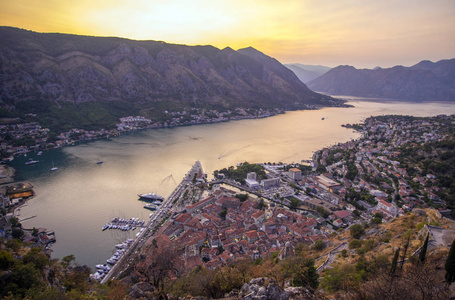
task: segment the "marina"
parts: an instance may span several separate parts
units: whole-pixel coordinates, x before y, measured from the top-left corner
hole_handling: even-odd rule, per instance
[[[124,231],[134,230],[138,227],[142,227],[144,225],[145,221],[143,220],[139,220],[139,218],[132,218],[128,220],[122,218],[117,217],[113,218],[112,218],[110,222],[106,222],[104,226],[102,227],[102,231],[109,229],[116,229]]]
[[[108,259],[106,260],[107,264],[98,264],[94,267],[96,267],[96,272],[90,275],[90,278],[95,279],[93,280],[101,281],[108,273],[111,269],[111,266],[114,266],[118,261],[124,254],[127,248],[133,243],[133,239],[127,239],[126,241],[120,244],[115,245],[116,249],[112,256]]]

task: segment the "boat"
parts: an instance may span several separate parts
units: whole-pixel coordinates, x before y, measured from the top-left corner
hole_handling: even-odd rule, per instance
[[[109,271],[111,269],[109,265],[105,264],[97,264],[96,267],[98,269],[106,270]]]
[[[39,163],[39,160],[33,160],[31,159],[24,164],[26,165],[31,165]]]
[[[147,204],[143,207],[150,210],[156,210],[157,208],[155,205],[151,204]]]
[[[42,153],[44,152],[40,151],[36,154],[39,156],[43,154]]]
[[[58,168],[54,166],[54,161],[52,161],[52,168],[49,170],[54,171],[58,169]]]
[[[151,203],[158,206],[162,204],[160,201],[156,200]]]
[[[161,196],[152,192],[153,193],[143,194],[138,194],[139,198],[139,199],[143,200],[156,201],[154,200],[162,201],[165,199]]]

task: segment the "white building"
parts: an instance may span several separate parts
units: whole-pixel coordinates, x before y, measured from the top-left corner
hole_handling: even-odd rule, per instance
[[[257,181],[257,174],[254,172],[249,172],[251,173],[247,173],[247,179],[251,179]]]
[[[266,189],[272,187],[281,185],[280,184],[280,179],[278,178],[269,178],[271,179],[266,179],[261,181],[260,185],[264,187]]]

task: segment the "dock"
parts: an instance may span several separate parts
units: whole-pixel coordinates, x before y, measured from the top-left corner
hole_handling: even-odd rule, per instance
[[[153,230],[172,210],[177,201],[184,192],[184,191],[193,181],[193,179],[198,178],[205,175],[200,162],[196,161],[189,171],[185,175],[182,181],[177,186],[167,199],[163,201],[160,209],[151,215],[150,220],[144,225],[144,229],[127,249],[117,262],[105,276],[101,281],[101,284],[105,284],[112,279],[118,278],[120,274],[130,266],[135,263],[143,243],[145,242],[155,234]]]

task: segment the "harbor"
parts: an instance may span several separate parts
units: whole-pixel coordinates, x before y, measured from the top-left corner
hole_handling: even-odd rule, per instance
[[[133,230],[134,231],[137,227],[141,227],[144,225],[145,221],[143,220],[139,220],[139,218],[132,218],[128,220],[119,217],[115,217],[110,220],[110,221],[106,222],[104,226],[102,227],[102,231],[109,229],[109,230],[114,229],[125,231]]]
[[[422,111],[435,115],[454,111],[454,105],[437,106],[433,104],[418,104],[412,106],[406,103],[350,102],[355,108],[325,109],[318,111],[296,111],[264,119],[245,120],[207,125],[140,131],[108,140],[104,140],[46,151],[39,156],[33,152],[28,152],[26,157],[17,157],[9,164],[16,169],[16,180],[30,183],[34,186],[35,196],[21,210],[22,218],[37,216],[24,222],[26,228],[46,228],[55,230],[57,241],[52,247],[52,258],[62,258],[72,253],[80,265],[84,264],[94,269],[96,264],[104,264],[113,253],[113,246],[129,238],[134,239],[140,229],[126,231],[118,230],[101,230],[104,224],[114,216],[126,218],[137,217],[148,222],[151,210],[144,209],[145,202],[138,200],[137,194],[153,192],[168,198],[198,157],[209,177],[216,170],[233,166],[240,162],[296,162],[311,158],[314,151],[335,143],[348,141],[358,135],[339,125],[348,123],[353,124],[371,115],[396,113],[401,114],[417,114]],[[31,158],[41,163],[28,166],[24,164]],[[52,161],[59,169],[51,173]],[[256,134],[260,131],[267,132],[266,136]],[[329,129],[319,126],[323,122]],[[104,164],[95,164],[101,159]]]
[[[186,174],[183,179],[173,191],[168,198],[164,200],[159,210],[157,210],[150,214],[149,220],[145,226],[132,243],[126,247],[111,269],[100,278],[103,284],[107,282],[108,280],[118,278],[123,271],[127,270],[130,265],[136,260],[139,253],[139,250],[144,242],[153,237],[155,233],[159,230],[159,227],[167,221],[179,206],[184,205],[181,201],[186,190],[191,188],[191,184],[194,178],[204,176],[201,162],[197,161]]]

